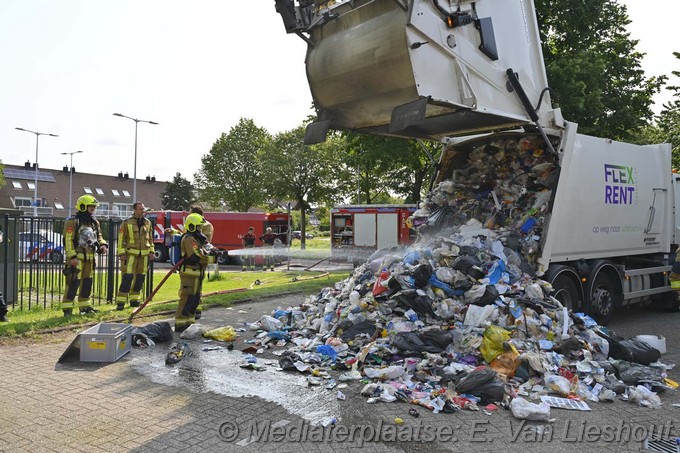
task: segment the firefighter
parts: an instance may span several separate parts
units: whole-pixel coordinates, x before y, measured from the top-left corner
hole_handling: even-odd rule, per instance
[[[207,242],[212,243],[212,239],[214,232],[214,226],[204,217],[205,223],[202,227],[202,234],[206,236]],[[196,213],[204,216],[204,213],[202,207],[198,205],[192,205],[190,208],[189,213]],[[172,228],[165,228],[165,233],[170,235],[182,233]]]
[[[677,292],[680,291],[680,248],[677,249],[676,255],[669,278],[671,287],[672,290]]]
[[[206,220],[199,214],[193,213],[187,216],[184,223],[185,231],[181,240],[181,255],[184,260],[179,269],[180,278],[179,303],[175,315],[175,332],[182,332],[195,322],[195,316],[200,304],[202,284],[209,258],[205,249],[206,237],[200,232]]]
[[[264,235],[261,235],[259,239],[263,242],[264,253],[264,259],[263,270],[265,271],[269,268],[274,272],[274,262],[273,249],[277,236],[273,232],[271,227],[267,227]]]
[[[123,310],[128,300],[130,307],[138,307],[140,303],[140,293],[143,287],[149,263],[154,258],[154,247],[152,226],[150,220],[144,217],[145,207],[142,202],[134,202],[133,207],[133,215],[122,223],[119,230],[117,252],[120,262],[122,276],[121,281],[116,297],[116,310]]]
[[[101,234],[100,224],[93,216],[99,203],[92,195],[86,194],[77,199],[76,206],[76,214],[66,220],[63,231],[66,266],[64,273],[66,277],[66,286],[61,305],[65,316],[71,316],[74,308],[78,307],[80,314],[88,314],[97,312],[91,305],[92,277],[95,265],[95,253],[103,254],[109,249]],[[78,302],[74,300],[78,293]]]
[[[242,244],[244,248],[249,249],[253,249],[256,239],[255,233],[255,228],[251,226],[248,230],[248,232],[242,236]],[[251,271],[255,271],[254,264],[254,255],[248,252],[247,254],[243,255],[242,260],[243,266],[241,271],[246,271],[249,265]]]

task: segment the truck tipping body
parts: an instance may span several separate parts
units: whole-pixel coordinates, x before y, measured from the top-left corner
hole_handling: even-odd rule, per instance
[[[307,75],[320,123],[335,129],[348,129],[375,134],[428,139],[436,139],[518,127],[534,122],[508,82],[506,72],[509,68],[516,74],[533,105],[538,104],[538,121],[546,128],[552,123],[549,94],[541,95],[547,81],[532,0],[480,0],[476,1],[422,0],[366,0],[315,2],[310,1],[276,0],[277,10],[281,13],[288,32],[300,35],[308,44],[306,60]]]

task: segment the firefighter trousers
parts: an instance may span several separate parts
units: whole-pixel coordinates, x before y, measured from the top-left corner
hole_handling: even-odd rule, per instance
[[[254,264],[255,260],[255,256],[253,253],[247,252],[246,254],[242,255],[241,259],[242,261],[242,269],[244,272],[248,268],[252,271],[256,270],[255,269]],[[252,249],[255,247],[246,245],[245,248],[248,249]]]
[[[273,251],[274,253],[273,245],[266,244],[262,246],[263,250],[263,256],[264,260],[263,265],[263,271],[269,269],[274,270],[274,258]]]
[[[195,322],[196,311],[200,312],[202,281],[204,277],[202,270],[198,276],[193,272],[188,273],[180,271],[180,278],[179,301],[175,316],[175,332],[183,331]]]
[[[61,306],[63,310],[78,308],[82,310],[91,306],[91,299],[94,265],[94,254],[78,254],[78,263],[73,270],[67,263],[66,274],[67,272],[65,290]]]
[[[119,306],[125,306],[129,300],[131,306],[139,306],[140,294],[143,287],[148,267],[148,254],[140,255],[134,255],[128,254],[125,263],[121,263],[121,282],[116,297],[116,304]]]

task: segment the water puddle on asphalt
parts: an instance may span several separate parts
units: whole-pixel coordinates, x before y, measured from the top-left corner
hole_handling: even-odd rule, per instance
[[[212,392],[231,397],[245,397],[254,396],[280,405],[290,412],[300,416],[313,423],[327,417],[337,417],[340,410],[335,391],[327,390],[322,386],[308,387],[305,375],[275,370],[279,367],[277,359],[264,359],[258,356],[258,364],[265,367],[264,372],[239,368],[239,364],[244,363],[242,351],[229,351],[225,348],[211,351],[202,351],[201,348],[217,346],[215,342],[207,344],[190,342],[190,353],[180,362],[174,365],[165,365],[165,357],[170,348],[170,344],[163,344],[143,349],[133,349],[130,359],[131,366],[139,373],[158,384],[179,387],[197,392]]]

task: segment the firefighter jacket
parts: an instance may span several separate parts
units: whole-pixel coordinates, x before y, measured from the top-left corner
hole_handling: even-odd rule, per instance
[[[120,256],[126,254],[141,256],[147,254],[154,254],[153,230],[150,220],[143,217],[138,218],[133,215],[122,223],[119,230],[117,253]]]
[[[680,291],[680,247],[676,254],[675,262],[673,263],[672,270],[669,277],[671,288],[675,291]]]
[[[273,246],[277,237],[275,234],[271,233],[265,233],[264,235],[260,236],[260,240],[267,246]]]
[[[200,277],[209,263],[209,258],[199,237],[192,233],[187,233],[182,236],[180,244],[181,252],[181,256],[185,259],[180,269],[180,274],[191,276]]]
[[[74,258],[83,259],[87,257],[91,259],[101,246],[108,246],[101,234],[100,224],[97,220],[87,213],[80,213],[67,219],[64,225],[64,244],[65,256],[67,261]]]
[[[254,234],[250,233],[245,233],[247,234],[244,234],[242,239],[243,241],[243,246],[249,248],[254,246],[256,240],[256,236]]]

